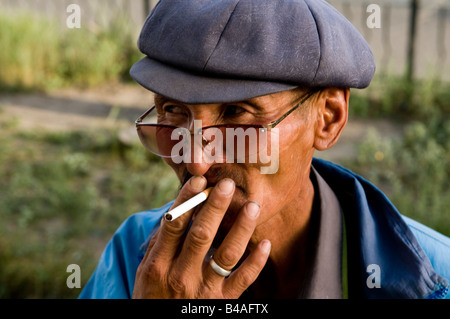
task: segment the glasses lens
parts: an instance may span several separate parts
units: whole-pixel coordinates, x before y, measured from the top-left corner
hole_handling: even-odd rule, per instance
[[[259,161],[266,162],[265,160],[271,153],[273,148],[279,145],[272,145],[274,141],[278,143],[277,129],[268,130],[260,127],[240,125],[223,125],[207,127],[202,129],[202,134],[196,135],[192,135],[186,128],[179,128],[172,126],[156,124],[142,124],[137,127],[138,134],[143,145],[151,152],[159,156],[169,158],[181,157],[185,154],[187,157],[183,160],[192,162],[196,160],[221,163],[256,163]],[[193,156],[201,149],[202,158]]]
[[[170,126],[161,125],[155,124],[145,124],[137,126],[137,132],[142,144],[151,152],[158,156],[165,157],[172,157],[175,155],[172,152],[177,144],[184,140],[183,136],[187,130]]]

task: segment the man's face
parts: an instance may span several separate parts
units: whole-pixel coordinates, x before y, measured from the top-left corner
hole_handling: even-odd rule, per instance
[[[273,218],[282,218],[280,213],[285,208],[301,200],[303,192],[311,191],[311,183],[309,178],[310,166],[314,150],[315,108],[310,105],[315,100],[313,96],[275,127],[278,129],[279,162],[277,171],[272,174],[261,174],[261,163],[208,163],[204,162],[176,164],[168,158],[164,159],[173,169],[182,182],[192,175],[202,175],[208,180],[208,186],[213,186],[220,180],[224,178],[231,178],[236,183],[236,190],[231,204],[223,220],[220,232],[224,234],[228,231],[241,207],[249,200],[259,202],[261,209],[258,225],[263,226]],[[305,91],[293,90],[260,97],[249,100],[235,103],[188,105],[166,99],[160,96],[156,96],[155,101],[157,109],[175,112],[181,109],[190,111],[190,120],[202,120],[202,127],[221,123],[225,124],[238,122],[248,124],[267,124],[275,121],[297,104],[306,93]]]

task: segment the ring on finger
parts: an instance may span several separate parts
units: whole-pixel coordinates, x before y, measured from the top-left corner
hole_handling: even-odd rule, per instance
[[[216,274],[220,275],[218,276],[226,277],[230,275],[231,274],[231,270],[227,270],[221,267],[215,262],[213,258],[211,258],[209,263],[212,268]]]

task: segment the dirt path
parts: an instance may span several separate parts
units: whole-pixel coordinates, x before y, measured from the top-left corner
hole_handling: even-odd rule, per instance
[[[151,94],[142,87],[131,86],[114,86],[106,88],[100,88],[93,90],[68,89],[55,91],[48,94],[40,93],[0,94],[0,116],[10,116],[19,120],[19,125],[25,129],[33,129],[40,128],[50,130],[70,130],[91,128],[96,125],[109,125],[114,122],[124,123],[133,121],[152,104],[153,100]]]
[[[56,131],[61,130],[74,130],[91,129],[97,126],[119,125],[121,129],[121,138],[127,142],[137,141],[134,125],[134,120],[148,108],[153,102],[152,94],[138,85],[115,85],[109,87],[86,90],[74,89],[59,90],[47,94],[41,93],[0,94],[0,117],[9,117],[17,121],[20,127],[27,130],[34,129],[43,129]],[[369,128],[372,128],[379,132],[381,136],[392,137],[400,137],[402,133],[402,127],[393,121],[384,120],[350,119],[340,138],[339,142],[332,149],[322,152],[316,152],[316,156],[338,162],[355,155],[357,144],[363,141]]]

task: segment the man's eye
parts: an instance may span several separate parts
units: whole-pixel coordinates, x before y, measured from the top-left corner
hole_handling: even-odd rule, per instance
[[[230,105],[228,106],[227,106],[223,113],[223,116],[226,117],[230,117],[239,115],[247,111],[243,108],[239,106],[235,105]]]
[[[184,126],[189,120],[189,114],[187,109],[181,106],[168,104],[162,106],[160,111],[158,115],[158,123],[163,124],[178,126]]]
[[[167,105],[163,107],[164,114],[165,113],[181,114],[185,113],[184,109],[179,106],[175,105]]]

